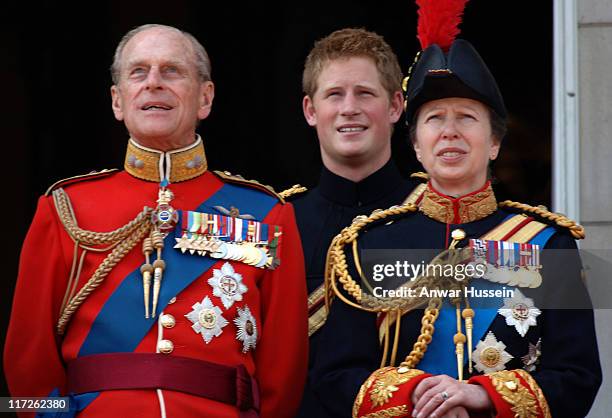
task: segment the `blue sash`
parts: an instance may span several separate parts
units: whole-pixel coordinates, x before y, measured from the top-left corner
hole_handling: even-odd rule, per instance
[[[158,324],[155,319],[145,319],[142,303],[142,279],[139,267],[127,276],[108,299],[96,317],[79,352],[79,356],[104,353],[133,352],[154,324]],[[169,234],[164,241],[163,259],[167,262],[159,298],[158,312],[161,312],[170,300],[208,270],[218,260],[208,257],[196,257],[185,255],[174,249],[174,234]],[[262,221],[277,203],[277,199],[259,191],[230,184],[225,184],[207,200],[197,207],[196,211],[212,213],[217,211],[214,206],[246,208],[258,220]],[[93,392],[77,395],[69,395],[71,404],[70,412],[39,413],[36,417],[55,418],[70,418],[76,416],[76,413],[86,408],[101,393]],[[59,391],[55,388],[49,396],[59,396]]]
[[[453,338],[457,331],[456,310],[449,302],[445,300],[440,310],[439,316],[434,325],[435,329],[433,337],[422,360],[417,367],[421,370],[435,375],[440,374],[445,374],[458,379],[457,363]],[[498,308],[474,308],[475,314],[473,329],[473,341],[474,347],[485,335],[497,315]],[[528,242],[532,244],[536,244],[543,248],[555,232],[554,227],[546,227]],[[475,280],[470,285],[476,290],[484,289],[489,290],[501,289],[505,287],[511,289],[515,288],[503,284],[490,282],[486,280]],[[468,360],[466,343],[465,348],[466,352],[464,356],[466,367]],[[499,299],[499,307],[503,306],[503,299]]]
[[[143,310],[141,273],[139,267],[127,276],[105,303],[92,325],[78,355],[82,356],[94,354],[120,352],[133,352],[155,323],[156,319],[145,319]],[[167,262],[159,298],[158,312],[162,311],[169,301],[214,265],[219,260],[208,257],[199,257],[183,254],[174,248],[174,234],[169,234],[164,241],[163,258]],[[250,214],[259,220],[263,219],[278,202],[276,198],[258,191],[230,184],[226,184],[205,202],[198,206],[197,211],[212,213],[216,211],[213,206],[248,208]]]
[[[108,299],[96,317],[78,355],[83,356],[93,354],[125,352],[133,352],[154,324],[158,322],[154,319],[145,319],[142,304],[142,281],[139,267],[127,276]],[[160,290],[158,312],[161,312],[170,300],[208,270],[218,260],[208,257],[196,257],[185,255],[174,249],[174,234],[169,234],[164,241],[163,258],[166,262],[163,284]],[[263,220],[277,203],[277,199],[259,191],[230,184],[226,184],[194,210],[209,213],[218,212],[215,206],[245,208],[259,221]],[[70,411],[38,413],[36,418],[73,418],[99,396],[100,391],[76,395],[70,394]],[[48,396],[59,396],[59,391],[56,387]],[[180,218],[177,225],[181,224]]]
[[[97,391],[93,393],[88,393],[77,395],[68,395],[69,410],[65,412],[39,412],[36,414],[36,418],[74,418],[77,414],[79,412],[86,408],[99,394]],[[47,397],[57,397],[61,396],[58,389],[56,387]]]
[[[156,319],[145,319],[142,302],[142,281],[139,267],[127,276],[108,299],[95,319],[77,356],[117,352],[133,352],[155,323]],[[188,255],[174,249],[174,234],[169,234],[164,241],[163,259],[167,262],[159,298],[158,312],[162,311],[169,301],[214,265],[218,260],[207,257],[197,257]],[[218,212],[215,206],[244,208],[259,221],[263,220],[278,202],[276,198],[256,190],[230,184],[225,184],[207,200],[198,206],[195,210],[210,213]],[[99,391],[80,395],[70,395],[72,411],[63,413],[39,413],[37,417],[50,417],[65,418],[74,417],[78,411],[85,409],[99,394]],[[59,390],[55,389],[49,396],[58,396]]]

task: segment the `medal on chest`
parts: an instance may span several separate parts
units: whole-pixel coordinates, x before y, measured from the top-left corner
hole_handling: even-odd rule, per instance
[[[536,308],[532,299],[525,297],[519,289],[515,289],[513,298],[505,298],[503,307],[498,310],[499,314],[505,317],[507,326],[513,326],[519,334],[523,337],[525,336],[530,326],[538,325],[536,319],[541,313],[540,309]]]

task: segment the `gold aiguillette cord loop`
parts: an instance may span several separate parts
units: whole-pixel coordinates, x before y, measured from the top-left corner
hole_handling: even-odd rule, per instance
[[[107,232],[97,232],[81,229],[78,225],[70,199],[62,188],[53,191],[52,195],[58,216],[64,228],[75,244],[75,250],[73,256],[73,263],[56,329],[59,336],[63,334],[68,323],[73,314],[91,292],[100,285],[113,268],[148,232],[150,228],[150,216],[152,212],[151,208],[146,207],[133,219],[125,225],[115,230]],[[112,249],[111,253],[106,257],[83,287],[74,296],[87,251],[104,252]],[[80,258],[77,254],[80,247],[83,251]],[[101,245],[108,245],[104,248],[93,248]]]
[[[415,368],[424,356],[428,345],[432,340],[435,329],[434,325],[439,315],[439,310],[441,306],[442,302],[440,298],[432,298],[429,302],[428,306],[425,311],[421,320],[422,325],[420,334],[413,346],[413,349],[405,359],[399,366],[398,371],[403,369],[407,370]]]

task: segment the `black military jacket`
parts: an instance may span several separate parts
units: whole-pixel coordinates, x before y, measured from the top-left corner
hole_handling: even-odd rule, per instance
[[[356,216],[370,213],[376,209],[383,209],[402,202],[410,193],[418,182],[402,178],[394,162],[390,160],[383,167],[360,182],[356,183],[335,174],[323,167],[318,186],[291,201],[295,209],[296,218],[302,241],[306,271],[308,293],[312,292],[323,283],[324,268],[327,251],[332,239],[343,228],[349,225]],[[298,416],[306,418],[326,418],[325,411],[320,408],[320,401],[315,398],[309,384],[307,384]],[[318,350],[319,331],[310,337],[309,364],[311,366]]]
[[[569,309],[545,309],[523,337],[498,313],[488,328],[506,346],[505,350],[513,357],[505,366],[506,370],[527,368],[523,357],[529,354],[530,343],[534,346],[540,341],[541,355],[529,370],[546,397],[553,417],[583,418],[589,411],[601,382],[601,371],[592,310],[588,308],[588,296],[580,279],[581,267],[575,241],[566,229],[556,227],[542,252],[543,284],[539,289],[520,289],[525,295],[535,300],[535,305],[556,307],[568,301],[576,302],[563,305]],[[330,417],[350,417],[353,403],[361,385],[373,371],[379,368],[382,355],[376,315],[349,306],[337,298],[333,302],[325,327],[321,331],[319,344],[327,349],[319,351],[310,375],[312,387]],[[451,231],[461,228],[467,235],[459,244],[458,248],[467,245],[467,240],[480,237],[498,225],[512,213],[505,210],[496,209],[489,215],[463,223],[448,223],[437,221],[419,211],[383,220],[360,234],[359,243],[360,253],[367,249],[443,249],[449,247]],[[397,356],[399,362],[409,354],[421,330],[422,308],[404,315],[401,322],[401,334]],[[448,341],[448,356],[455,356],[453,342]],[[354,267],[349,270],[353,278],[357,276]],[[558,249],[566,249],[561,256],[554,251]],[[350,261],[350,251],[346,251]]]

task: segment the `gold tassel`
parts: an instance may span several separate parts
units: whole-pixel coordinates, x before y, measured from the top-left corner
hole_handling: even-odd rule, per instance
[[[157,258],[153,264],[154,273],[153,292],[153,304],[152,309],[151,318],[155,318],[156,314],[160,291],[162,278],[163,278],[163,271],[165,268],[165,263],[162,258],[162,251],[164,244],[162,235],[157,229],[151,232],[151,237],[153,244],[157,251]]]
[[[151,275],[153,268],[150,262],[150,255],[153,251],[153,247],[152,242],[150,237],[143,239],[143,252],[145,256],[146,262],[145,264],[141,266],[140,270],[142,274],[143,282],[143,293],[145,313],[145,318],[148,319],[150,315],[149,312],[150,288],[151,284]]]
[[[465,321],[465,325],[467,337],[468,361],[468,370],[470,374],[473,372],[472,362],[473,342],[473,319],[475,315],[474,310],[470,308],[469,301],[466,297],[466,307],[461,314]],[[465,295],[465,288],[464,293]]]
[[[458,380],[463,382],[463,366],[464,350],[464,346],[466,339],[465,335],[462,333],[461,322],[461,316],[460,305],[458,302],[456,306],[457,328],[457,332],[454,337],[454,343],[456,346],[457,366],[458,374]]]

